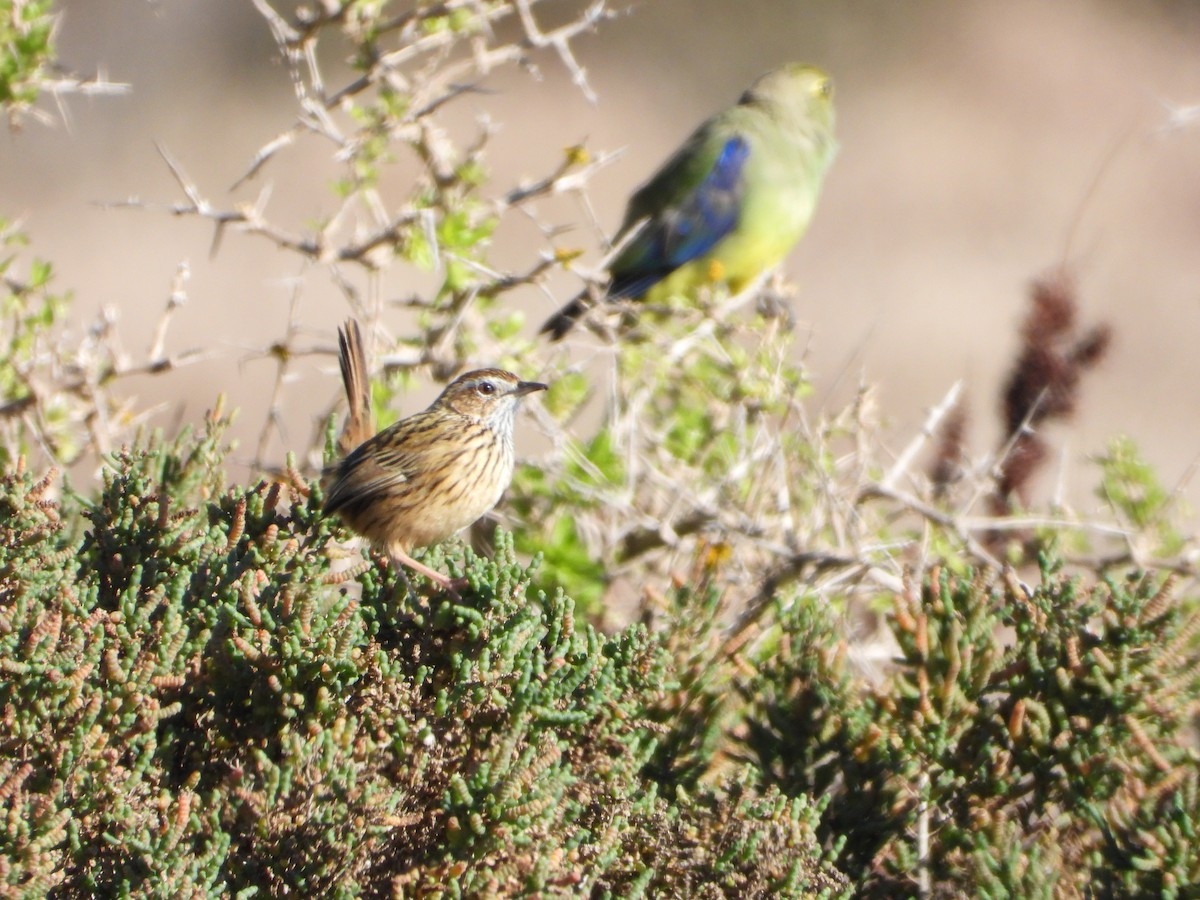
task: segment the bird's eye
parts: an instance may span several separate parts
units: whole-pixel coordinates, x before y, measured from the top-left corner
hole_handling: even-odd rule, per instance
[[[496,389],[495,385],[487,380],[478,384],[477,389],[480,394],[487,396],[494,394]]]
[[[831,79],[823,78],[818,81],[815,87],[816,93],[823,98],[828,98],[832,95],[833,89],[833,85]]]

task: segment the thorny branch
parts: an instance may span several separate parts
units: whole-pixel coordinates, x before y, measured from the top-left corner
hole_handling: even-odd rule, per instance
[[[277,153],[307,134],[318,134],[333,144],[333,156],[352,172],[376,150],[369,149],[380,136],[408,148],[422,163],[430,191],[413,190],[425,198],[389,210],[369,181],[351,173],[352,188],[319,229],[300,232],[273,219],[267,211],[272,192],[265,188],[254,201],[225,207],[212,201],[165,148],[158,148],[186,200],[168,205],[153,205],[135,197],[112,206],[161,209],[172,215],[202,218],[214,223],[213,254],[228,229],[259,236],[328,270],[344,290],[349,286],[337,267],[355,263],[370,272],[385,267],[420,234],[437,269],[457,262],[477,272],[480,282],[427,305],[441,314],[423,344],[439,349],[459,325],[463,313],[477,296],[493,297],[522,285],[538,286],[545,276],[569,263],[569,258],[550,252],[523,274],[492,272],[478,260],[446,254],[438,237],[437,222],[460,206],[465,187],[458,174],[481,161],[493,128],[482,119],[478,141],[458,152],[435,119],[441,109],[478,86],[457,82],[459,74],[481,79],[498,66],[515,62],[532,67],[535,51],[552,50],[587,96],[593,95],[570,44],[610,15],[604,0],[590,3],[568,23],[545,32],[532,11],[537,0],[502,2],[460,0],[427,6],[372,24],[361,48],[360,74],[339,88],[328,90],[317,45],[327,27],[361,28],[353,3],[329,2],[298,12],[291,22],[264,0],[254,3],[268,24],[285,59],[302,113],[297,122],[262,145],[235,188],[258,174]],[[498,221],[514,210],[529,210],[537,200],[563,194],[581,195],[593,175],[620,155],[612,152],[594,158],[581,148],[571,148],[552,174],[509,190],[486,204],[486,213]],[[476,17],[466,37],[451,28],[427,28],[427,24],[466,11]],[[513,15],[521,27],[520,37],[508,43],[496,40],[494,25]],[[453,370],[454,364],[437,364],[446,354],[433,348],[414,364],[434,363],[440,377]],[[446,56],[451,45],[466,39],[471,53],[460,59]],[[376,103],[387,104],[387,115],[375,116],[371,111]],[[352,105],[366,116],[367,125],[352,116]]]
[[[316,49],[317,40],[326,26],[344,24],[353,4],[329,2],[319,11],[302,11],[291,24],[265,0],[253,0],[256,7],[267,21],[288,65],[297,99],[303,112],[300,120],[264,145],[234,187],[253,177],[276,152],[292,144],[304,132],[320,133],[338,145],[343,153],[352,153],[353,146],[334,123],[330,114],[349,100],[381,86],[412,94],[408,113],[389,126],[395,133],[410,136],[415,125],[467,89],[453,80],[465,74],[481,78],[500,66],[515,62],[531,66],[530,50],[553,49],[578,86],[593,103],[595,96],[570,46],[575,38],[593,30],[610,15],[606,0],[594,1],[572,21],[550,32],[542,31],[531,8],[538,0],[514,0],[500,3],[481,0],[452,0],[410,11],[374,27],[373,55],[365,72],[332,93],[327,92]],[[439,19],[467,10],[475,15],[478,33],[471,41],[471,57],[439,68],[435,78],[407,78],[401,68],[443,52],[459,38],[452,29],[434,29],[421,35],[422,24]],[[522,38],[512,43],[489,46],[488,39],[494,35],[493,26],[516,12],[524,32]],[[398,49],[384,52],[379,46],[384,38],[394,38]]]
[[[75,346],[60,344],[61,334],[39,336],[28,359],[12,367],[22,386],[21,395],[0,407],[0,438],[15,458],[20,439],[14,427],[3,428],[3,420],[21,420],[50,460],[69,465],[88,452],[106,453],[120,445],[140,418],[128,412],[129,401],[115,395],[112,388],[130,378],[174,371],[213,356],[211,352],[195,348],[170,355],[166,351],[167,334],[175,310],[186,302],[186,264],[179,265],[173,288],[155,327],[154,338],[144,361],[136,362],[121,348],[114,309],[105,309]],[[70,418],[82,421],[90,436],[91,446],[64,446],[57,435],[62,426],[53,426],[45,413],[51,405],[65,405]]]
[[[300,111],[295,122],[262,145],[233,189],[256,177],[283,150],[312,135],[331,145],[331,158],[345,171],[345,189],[317,224],[295,227],[272,214],[270,185],[246,202],[222,203],[211,198],[167,148],[158,147],[183,199],[164,205],[131,198],[111,206],[156,210],[213,223],[211,253],[215,255],[229,230],[261,237],[280,249],[296,254],[312,269],[327,272],[356,313],[382,334],[379,303],[364,309],[353,269],[369,282],[398,257],[427,254],[427,264],[439,273],[456,266],[471,277],[429,299],[417,297],[399,303],[421,311],[421,334],[395,340],[383,333],[384,344],[398,346],[384,356],[388,368],[427,368],[436,380],[446,380],[461,368],[465,344],[478,356],[503,354],[472,310],[478,303],[526,286],[542,290],[544,279],[568,266],[575,254],[547,250],[521,272],[498,272],[480,255],[446,246],[440,230],[448,219],[466,217],[469,223],[499,222],[516,211],[540,226],[549,241],[563,226],[541,226],[535,213],[538,201],[566,194],[582,198],[592,176],[620,153],[592,155],[580,147],[570,148],[553,172],[485,199],[462,173],[483,167],[493,126],[480,117],[477,139],[458,147],[438,122],[443,111],[458,99],[482,90],[478,82],[498,67],[516,63],[535,73],[538,54],[550,53],[589,99],[594,96],[571,44],[611,15],[606,0],[588,2],[564,24],[544,30],[533,10],[539,0],[457,0],[427,5],[387,18],[371,18],[354,3],[325,0],[286,16],[267,0],[254,0],[282,55]],[[293,294],[286,334],[272,343],[271,354],[278,362],[270,410],[258,443],[256,465],[267,466],[272,437],[282,436],[282,411],[291,362],[305,354],[292,343],[301,332],[299,295]],[[386,203],[375,184],[378,169],[394,161],[392,147],[406,148],[422,168],[407,200]],[[356,50],[351,76],[331,62],[323,46],[334,30],[341,30]],[[497,32],[504,19],[516,25],[501,38]]]

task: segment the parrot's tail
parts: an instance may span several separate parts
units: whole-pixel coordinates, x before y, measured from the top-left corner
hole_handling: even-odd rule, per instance
[[[550,341],[560,341],[571,329],[582,315],[586,312],[590,305],[587,301],[586,293],[578,296],[566,304],[546,321],[541,328],[539,333],[550,335]]]

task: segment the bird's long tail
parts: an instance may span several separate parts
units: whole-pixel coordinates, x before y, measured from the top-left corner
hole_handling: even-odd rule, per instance
[[[356,320],[350,317],[339,331],[339,360],[348,406],[347,419],[338,440],[338,449],[341,456],[345,456],[373,435],[375,431],[371,409],[371,399],[367,365],[360,329]]]
[[[541,328],[539,333],[550,335],[550,341],[560,341],[591,306],[584,292],[566,304],[546,321]]]

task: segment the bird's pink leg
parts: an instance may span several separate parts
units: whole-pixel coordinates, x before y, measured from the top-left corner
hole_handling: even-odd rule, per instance
[[[425,576],[441,587],[456,599],[461,599],[457,589],[466,587],[469,583],[466,578],[452,579],[414,559],[400,548],[392,548],[389,553],[394,565],[403,565]]]

